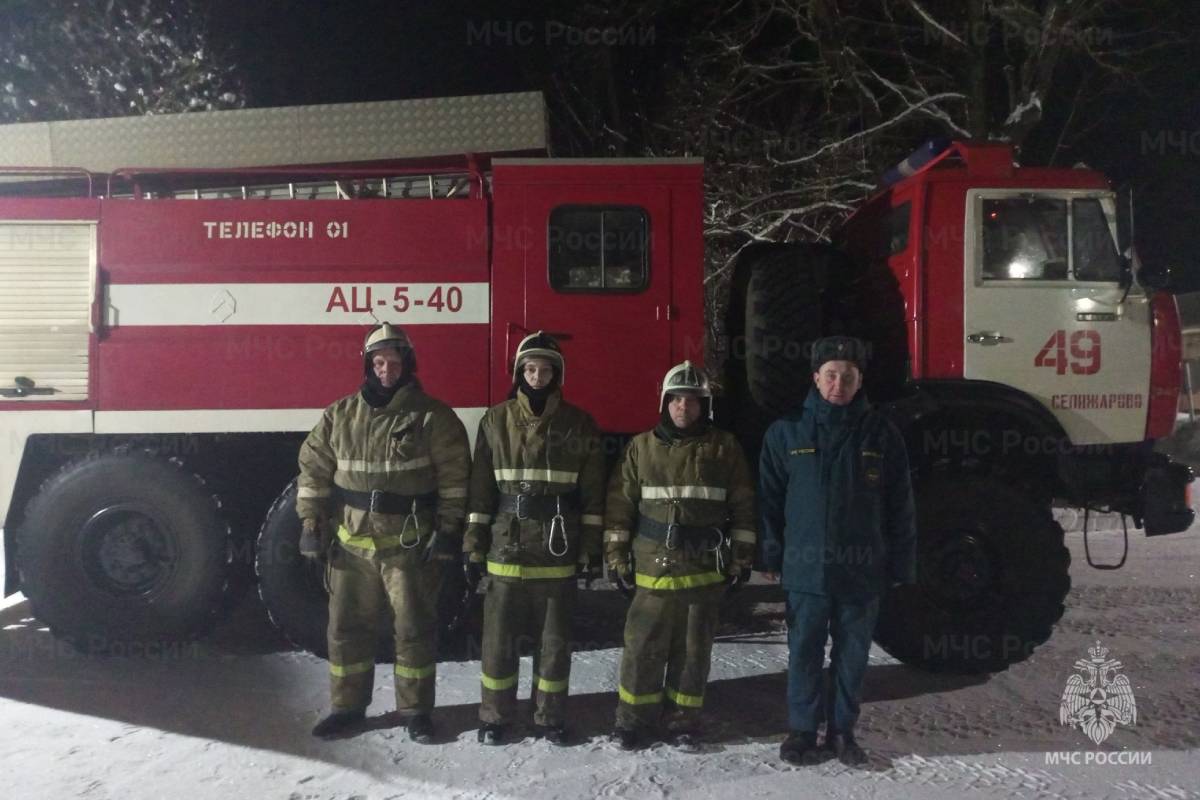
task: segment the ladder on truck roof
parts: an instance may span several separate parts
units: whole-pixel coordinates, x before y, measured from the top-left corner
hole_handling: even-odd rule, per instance
[[[253,200],[438,199],[481,197],[486,189],[487,179],[472,156],[464,158],[466,165],[439,170],[431,168],[344,167],[252,168],[241,170],[122,169],[107,175],[94,174],[79,170],[0,167],[0,197],[91,197],[121,199],[249,199]]]
[[[540,91],[456,97],[213,111],[53,122],[0,125],[0,150],[6,163],[45,168],[77,168],[94,173],[109,173],[134,163],[179,169],[234,168],[286,165],[335,165],[433,158],[460,154],[545,153],[547,146],[545,105]]]
[[[546,155],[547,149],[545,105],[540,91],[458,97],[188,113],[56,122],[0,125],[0,151],[6,161],[24,166],[0,169],[0,195],[95,196],[102,184],[104,197],[148,196],[187,199],[232,198],[295,199],[462,197],[482,178],[467,153],[485,158],[495,155]],[[191,185],[179,182],[185,174],[195,179]],[[129,169],[128,164],[147,164],[153,167]]]
[[[278,167],[237,170],[188,170],[131,168],[119,170],[107,176],[104,195],[116,199],[261,199],[265,200],[424,199],[481,197],[485,190],[486,180],[477,157],[469,154],[450,163],[443,161],[441,166],[414,166]]]

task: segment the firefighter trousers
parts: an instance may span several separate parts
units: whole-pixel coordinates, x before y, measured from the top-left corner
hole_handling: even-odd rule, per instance
[[[616,715],[617,728],[653,727],[661,722],[669,731],[685,731],[697,726],[710,668],[711,652],[719,615],[719,603],[724,591],[723,584],[683,590],[665,591],[637,590],[627,614],[618,690],[619,700]]]
[[[331,705],[334,710],[364,709],[370,704],[374,680],[375,657],[382,620],[392,617],[395,648],[394,680],[397,710],[403,713],[430,713],[435,703],[437,601],[445,568],[441,562],[432,562],[405,569],[398,568],[394,559],[367,559],[337,548],[332,556],[329,571],[330,598],[327,637],[331,675]]]
[[[514,721],[520,656],[523,644],[531,647],[533,660],[532,693],[535,724],[558,727],[564,724],[571,658],[570,622],[576,595],[576,579],[530,579],[502,580],[492,576],[484,597],[480,721],[487,724],[508,724]]]

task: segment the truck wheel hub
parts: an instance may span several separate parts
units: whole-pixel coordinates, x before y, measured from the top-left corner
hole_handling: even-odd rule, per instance
[[[169,577],[177,560],[173,541],[166,528],[146,511],[127,504],[121,504],[104,508],[97,512],[84,524],[81,539],[83,568],[93,583],[111,594],[121,596],[153,594]]]
[[[983,541],[973,534],[966,532],[957,532],[947,536],[942,546],[934,555],[935,568],[928,573],[934,582],[928,587],[937,595],[948,601],[959,602],[978,599],[989,591],[994,579],[992,564]]]

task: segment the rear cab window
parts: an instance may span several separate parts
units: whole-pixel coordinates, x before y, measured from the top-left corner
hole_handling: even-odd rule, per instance
[[[548,226],[548,270],[550,286],[558,292],[629,293],[642,291],[649,285],[649,220],[645,209],[633,206],[596,206],[568,205],[554,208],[550,212]]]

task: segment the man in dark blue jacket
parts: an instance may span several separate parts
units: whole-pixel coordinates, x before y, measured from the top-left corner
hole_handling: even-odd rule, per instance
[[[768,580],[781,581],[786,592],[789,648],[788,703],[790,734],[780,747],[780,758],[791,763],[815,764],[822,757],[817,748],[817,730],[823,716],[827,722],[824,747],[847,765],[862,765],[867,756],[854,739],[853,728],[859,713],[859,696],[881,597],[891,586],[915,582],[915,520],[908,461],[903,439],[897,429],[859,393],[867,350],[861,341],[848,337],[829,337],[814,343],[812,360],[814,385],[799,413],[776,421],[766,432],[760,461],[761,561]],[[830,693],[822,698],[821,675],[827,634],[832,638]]]

